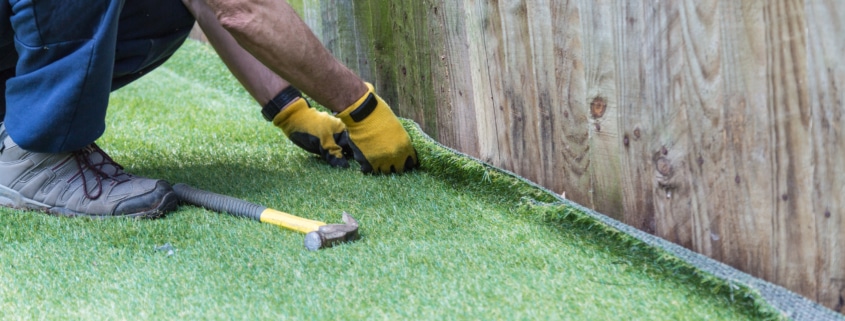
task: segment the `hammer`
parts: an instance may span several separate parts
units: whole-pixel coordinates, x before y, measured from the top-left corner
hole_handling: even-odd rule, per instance
[[[182,183],[178,183],[173,186],[175,193],[182,201],[214,211],[228,213],[235,216],[244,217],[279,226],[306,234],[304,241],[305,248],[312,251],[332,246],[336,244],[356,240],[358,236],[358,222],[351,215],[344,211],[342,215],[343,224],[329,224],[322,222],[303,218],[236,198],[194,188]]]

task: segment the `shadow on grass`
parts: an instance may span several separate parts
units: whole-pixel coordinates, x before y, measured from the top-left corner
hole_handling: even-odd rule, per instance
[[[144,161],[132,166],[131,173],[140,176],[157,178],[166,180],[172,184],[184,183],[197,188],[237,197],[246,197],[266,193],[268,189],[275,190],[282,189],[286,190],[309,189],[311,184],[308,184],[309,172],[320,171],[338,171],[343,170],[332,168],[315,158],[310,157],[307,161],[302,162],[297,169],[279,170],[270,166],[263,166],[253,165],[246,162],[218,161],[200,164],[178,165],[154,165]],[[185,162],[184,158],[176,161]]]

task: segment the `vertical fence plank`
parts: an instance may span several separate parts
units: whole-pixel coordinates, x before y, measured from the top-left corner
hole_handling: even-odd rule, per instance
[[[652,33],[646,34],[646,27],[652,20],[650,16],[655,12],[652,8],[639,1],[628,1],[620,10],[620,25],[618,51],[621,58],[617,60],[619,73],[627,76],[618,78],[618,90],[619,124],[622,148],[620,152],[622,201],[624,222],[649,233],[656,233],[655,220],[654,197],[652,186],[654,166],[652,160],[652,147],[647,138],[653,131],[650,114],[655,102],[653,96],[646,93],[653,84],[651,79],[655,61],[652,51],[657,45],[657,39]]]
[[[397,72],[399,63],[396,57],[396,47],[394,31],[394,18],[391,14],[392,12],[393,2],[385,2],[381,0],[368,0],[366,3],[367,20],[363,22],[368,26],[371,50],[372,54],[370,58],[369,63],[373,65],[373,74],[370,80],[375,86],[378,93],[382,97],[395,109],[398,103]]]
[[[482,2],[478,0],[466,0],[464,4],[464,25],[466,30],[467,67],[469,86],[459,89],[459,95],[469,95],[467,100],[471,102],[472,108],[471,112],[476,115],[475,128],[478,139],[478,152],[475,156],[491,164],[498,164],[493,157],[500,154],[496,139],[491,139],[496,136],[495,118],[490,116],[493,103],[491,80],[487,66],[487,53],[484,40],[481,36],[485,27],[485,14],[482,10],[483,6]]]
[[[481,158],[494,165],[508,169],[514,169],[513,160],[507,129],[510,125],[511,117],[509,109],[503,96],[504,59],[504,50],[501,43],[503,27],[499,11],[498,1],[468,0],[471,15],[474,19],[467,21],[471,24],[473,32],[471,37],[476,37],[477,41],[474,45],[477,50],[471,58],[473,63],[474,77],[477,89],[475,106],[476,112],[479,117],[479,136],[486,138],[484,143],[480,144]]]
[[[355,31],[354,12],[353,2],[338,0],[331,0],[327,2],[333,7],[332,11],[336,20],[337,36],[335,40],[337,43],[337,52],[341,53],[341,56],[337,57],[342,63],[354,70],[360,71],[357,58],[356,44],[358,41],[357,35]]]
[[[408,77],[408,67],[413,68],[416,64],[415,55],[409,51],[413,50],[413,42],[412,37],[414,26],[409,20],[409,7],[393,2],[387,4],[389,11],[385,12],[385,18],[391,21],[391,33],[393,37],[390,41],[394,44],[392,53],[396,67],[396,81],[393,85],[396,89],[396,100],[393,106],[395,111],[398,113],[414,119],[424,128],[425,124],[421,112],[410,107],[416,98],[410,88],[413,77],[409,82]],[[378,2],[384,4],[384,0]]]
[[[417,85],[415,89],[417,98],[416,105],[412,106],[413,109],[422,111],[422,117],[426,131],[433,137],[440,137],[438,118],[438,105],[436,99],[433,79],[438,75],[444,74],[444,66],[436,56],[438,51],[443,50],[444,46],[442,37],[436,27],[432,26],[432,21],[436,20],[433,16],[433,10],[430,0],[413,1],[413,22],[415,26],[414,40],[414,49],[413,53],[416,57],[417,64],[416,69],[410,77],[414,77]]]
[[[537,116],[536,86],[531,67],[533,63],[531,52],[530,41],[520,41],[530,39],[527,5],[525,0],[499,0],[499,15],[502,25],[508,27],[503,29],[500,37],[503,51],[503,80],[502,84],[503,112],[508,114],[508,123],[504,133],[507,137],[507,141],[510,146],[513,167],[523,169],[521,174],[532,181],[541,181],[540,167],[539,132]]]
[[[774,278],[796,292],[813,297],[816,286],[816,278],[812,277],[817,249],[815,235],[816,223],[812,214],[812,151],[809,145],[810,111],[807,83],[805,26],[803,1],[794,0],[767,1],[764,8],[767,30],[768,65],[770,77],[768,77],[769,112],[772,117],[770,132],[774,145],[771,160],[774,164],[772,192],[771,199],[775,203],[773,227],[774,256]]]
[[[724,120],[721,126],[725,137],[725,158],[728,162],[721,173],[727,180],[726,193],[721,193],[720,198],[712,201],[731,205],[721,209],[721,261],[769,280],[773,278],[772,226],[774,207],[771,190],[773,165],[770,159],[773,144],[769,133],[768,124],[772,121],[768,112],[766,43],[763,2],[738,2],[730,0],[721,0],[721,16],[722,60]],[[736,246],[744,243],[748,246]]]
[[[621,219],[622,200],[621,195],[619,153],[619,111],[617,103],[617,94],[616,81],[618,77],[615,64],[617,57],[615,38],[614,4],[610,1],[581,1],[580,6],[583,37],[583,50],[586,92],[586,101],[582,102],[581,107],[588,116],[587,121],[589,137],[589,146],[588,150],[589,164],[588,170],[590,181],[589,205],[599,211],[617,219]]]
[[[559,1],[540,0],[526,2],[527,27],[529,31],[531,63],[529,71],[536,89],[534,108],[537,117],[536,122],[538,136],[535,144],[539,150],[539,159],[534,161],[533,166],[537,167],[539,178],[538,183],[547,186],[556,186],[555,192],[562,193],[566,175],[562,165],[565,155],[564,149],[565,143],[562,139],[564,126],[562,95],[558,91],[558,75],[562,70],[556,54],[557,44],[559,35],[555,35],[554,24],[567,24],[566,20],[555,20],[560,16],[566,17],[558,11],[561,6],[553,7],[553,2]]]
[[[319,1],[315,4],[319,9],[319,27],[316,29],[322,31],[317,35],[326,47],[338,60],[343,61],[343,58],[346,53],[341,50],[342,48],[339,44],[338,35],[338,23],[336,7],[334,4],[335,1],[343,1],[341,0],[330,0],[326,1]]]
[[[553,141],[552,146],[544,146],[544,152],[556,157],[556,165],[551,169],[556,174],[562,176],[556,185],[546,185],[558,192],[564,192],[569,199],[587,200],[591,196],[591,179],[589,171],[590,160],[588,156],[590,145],[590,132],[588,124],[589,110],[585,108],[586,100],[585,57],[581,10],[585,6],[591,6],[592,2],[569,0],[567,1],[551,1],[550,10],[554,40],[554,69],[556,86],[551,88],[558,96],[550,112],[552,119],[552,132],[548,134]],[[545,9],[537,7],[537,11]]]
[[[392,26],[395,46],[395,56],[397,64],[397,81],[395,85],[397,90],[397,102],[394,107],[398,114],[415,119],[425,131],[436,138],[436,121],[430,117],[425,104],[425,98],[422,93],[423,84],[422,79],[431,75],[428,61],[421,61],[419,52],[429,50],[418,50],[417,47],[426,43],[420,39],[420,29],[426,27],[420,25],[421,17],[424,13],[420,11],[420,2],[417,1],[402,5],[391,3],[389,16],[394,22]]]
[[[648,24],[646,32],[653,38],[652,47],[647,48],[653,56],[653,69],[647,77],[652,80],[648,91],[649,99],[654,102],[650,113],[652,128],[647,130],[647,144],[651,168],[653,198],[655,206],[655,234],[689,248],[692,248],[692,220],[689,209],[693,203],[691,188],[688,183],[689,165],[686,160],[689,146],[688,139],[689,134],[686,111],[690,107],[684,94],[685,80],[685,70],[682,10],[683,2],[650,2],[646,9],[651,15],[647,17]]]
[[[843,135],[845,107],[845,92],[841,89],[845,84],[845,65],[841,61],[845,48],[845,10],[837,1],[808,1],[806,6],[808,33],[808,85],[810,89],[811,130],[813,175],[812,210],[810,214],[816,219],[816,236],[818,247],[814,262],[816,279],[818,284],[817,299],[822,304],[845,314],[845,239],[842,235],[845,230],[845,204],[843,197],[845,193],[845,175],[840,174],[845,167],[845,135]]]
[[[349,3],[348,7],[352,14],[347,14],[346,19],[351,26],[350,29],[353,34],[349,40],[349,48],[354,51],[355,62],[350,68],[358,74],[363,79],[371,82],[375,73],[374,66],[369,62],[373,56],[372,22],[369,20],[372,16],[370,10],[370,3],[367,1],[356,1]]]
[[[690,240],[692,248],[706,255],[717,258],[721,256],[719,244],[721,240],[720,215],[730,210],[726,197],[732,190],[724,171],[727,163],[723,127],[723,100],[721,67],[722,63],[719,24],[721,16],[717,0],[685,1],[680,7],[679,18],[682,45],[681,49],[681,67],[677,79],[682,83],[678,85],[682,118],[677,120],[682,122],[678,127],[685,127],[685,134],[683,163],[685,168],[676,170],[683,173],[684,185],[688,187],[689,194],[683,196],[689,199],[691,205],[678,214],[690,216],[691,222]]]
[[[467,25],[467,9],[464,1],[432,0],[429,6],[430,15],[434,16],[430,21],[430,27],[432,31],[431,39],[442,39],[442,43],[436,47],[441,50],[432,55],[432,64],[438,66],[434,69],[431,81],[434,90],[439,131],[439,140],[453,142],[453,147],[475,157],[480,156],[480,149],[476,115],[473,97],[474,93],[474,83],[472,75],[470,56],[470,36]]]

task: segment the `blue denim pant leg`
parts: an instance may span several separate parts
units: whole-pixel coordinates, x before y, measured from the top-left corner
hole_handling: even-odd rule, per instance
[[[161,64],[171,56],[185,40],[193,23],[193,18],[179,0],[59,1],[20,0],[0,5],[0,27],[0,76],[11,67],[6,65],[14,50],[14,74],[6,81],[5,100],[5,125],[10,136],[24,149],[40,152],[61,152],[79,149],[93,142],[102,135],[105,129],[105,117],[110,92],[135,80]],[[7,25],[12,27],[11,49],[9,43]]]

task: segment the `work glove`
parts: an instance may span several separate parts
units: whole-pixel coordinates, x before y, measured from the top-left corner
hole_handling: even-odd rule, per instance
[[[355,158],[361,165],[361,171],[365,173],[400,173],[418,166],[417,153],[411,144],[410,137],[388,105],[378,96],[373,91],[373,86],[369,83],[365,83],[369,90],[360,99],[336,116],[347,126],[349,145]]]
[[[307,101],[301,97],[301,93],[292,86],[285,89],[265,106],[262,110],[264,117],[282,130],[287,137],[296,145],[307,151],[318,155],[332,166],[345,168],[349,166],[348,162],[344,156],[344,146],[347,146],[347,155],[352,153],[348,148],[348,140],[345,126],[341,121],[325,112],[321,112],[311,108]]]

